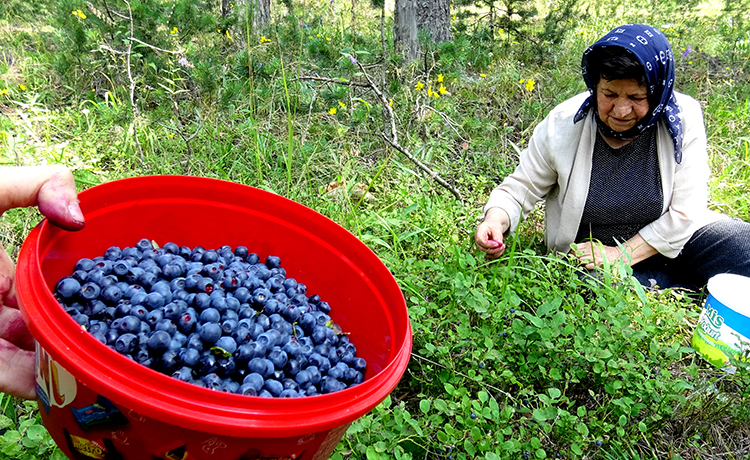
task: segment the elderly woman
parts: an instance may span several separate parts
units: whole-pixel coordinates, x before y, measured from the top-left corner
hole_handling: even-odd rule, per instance
[[[724,216],[707,208],[709,171],[705,131],[700,104],[691,97],[674,91],[674,59],[670,45],[661,32],[647,25],[631,24],[615,28],[585,51],[582,61],[583,78],[589,90],[558,105],[536,128],[517,168],[491,194],[475,234],[476,246],[490,258],[499,257],[505,248],[503,241],[541,200],[545,200],[545,242],[550,251],[568,253],[575,242],[578,249],[575,253],[583,267],[592,270],[604,263],[619,260],[632,265],[634,276],[645,286],[700,288],[715,274],[727,272],[750,276],[750,224]]]

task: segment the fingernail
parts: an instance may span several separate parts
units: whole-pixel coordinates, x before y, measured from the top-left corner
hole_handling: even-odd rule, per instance
[[[71,219],[78,223],[84,223],[84,218],[80,207],[77,202],[68,205],[68,211]]]

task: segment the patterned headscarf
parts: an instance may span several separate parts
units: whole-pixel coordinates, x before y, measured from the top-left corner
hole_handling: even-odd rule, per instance
[[[680,110],[673,91],[675,74],[674,58],[669,42],[661,32],[653,27],[641,24],[627,24],[614,29],[592,45],[584,52],[581,65],[584,80],[591,94],[582,105],[574,119],[574,124],[583,119],[594,104],[594,92],[600,75],[590,75],[588,58],[593,50],[608,46],[615,46],[627,49],[642,66],[645,72],[650,110],[637,125],[624,132],[616,132],[603,123],[597,113],[595,118],[603,135],[615,139],[630,139],[637,136],[663,119],[673,140],[675,152],[675,159],[679,164],[682,159],[682,141],[683,137]]]

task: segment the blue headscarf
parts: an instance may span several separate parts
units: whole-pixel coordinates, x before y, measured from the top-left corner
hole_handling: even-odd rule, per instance
[[[674,144],[676,162],[680,163],[682,159],[682,141],[683,137],[680,110],[673,91],[675,75],[674,57],[669,42],[660,30],[641,24],[628,24],[613,29],[584,52],[581,65],[584,80],[591,94],[582,105],[574,119],[574,124],[583,119],[592,106],[596,109],[593,95],[600,76],[590,75],[588,58],[593,50],[609,46],[616,46],[626,49],[644,67],[650,110],[637,125],[624,132],[616,132],[603,123],[595,112],[595,118],[603,135],[615,139],[632,139],[661,120],[665,122]]]

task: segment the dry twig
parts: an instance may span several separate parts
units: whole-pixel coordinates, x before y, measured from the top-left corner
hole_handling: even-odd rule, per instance
[[[422,170],[429,175],[442,186],[452,193],[462,205],[463,201],[459,191],[445,180],[438,174],[411,154],[408,150],[401,146],[398,141],[398,135],[396,130],[395,115],[389,102],[386,97],[369,76],[359,61],[355,61],[364,75],[368,82],[370,87],[380,99],[383,104],[390,126],[390,137],[385,133],[381,133],[381,137],[390,145],[406,156]]]

